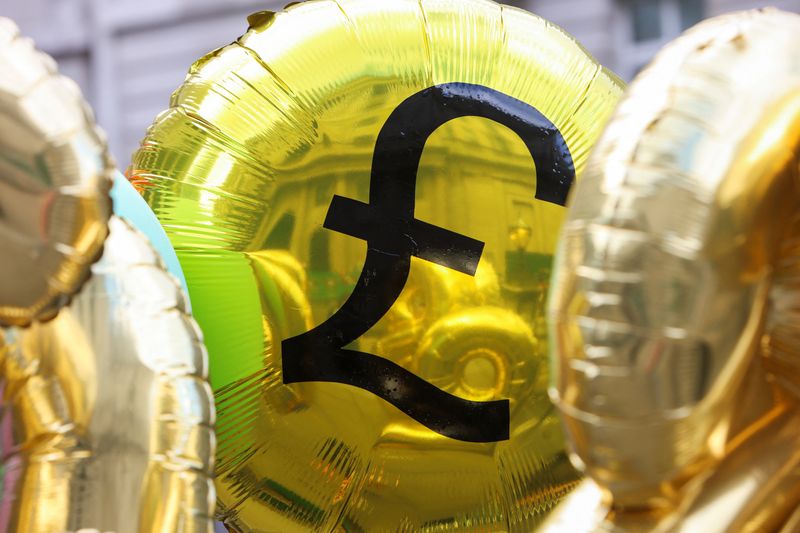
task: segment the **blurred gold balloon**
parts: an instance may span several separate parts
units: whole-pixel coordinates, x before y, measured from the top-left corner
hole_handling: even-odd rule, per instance
[[[102,259],[92,267],[92,278],[55,319],[23,329],[10,328],[5,331],[5,347],[0,339],[0,389],[2,393],[0,448],[3,457],[0,504],[0,531],[43,533],[90,529],[118,532],[211,532],[213,508],[214,410],[212,393],[206,381],[207,359],[198,329],[185,310],[184,296],[177,283],[162,269],[157,255],[142,235],[114,216]]]
[[[199,60],[148,133],[129,170],[130,179],[143,193],[171,238],[185,272],[194,310],[207,338],[219,419],[217,485],[223,521],[235,530],[274,531],[529,531],[578,478],[566,459],[560,427],[546,394],[546,329],[544,307],[551,262],[569,188],[621,92],[621,82],[598,64],[566,33],[530,13],[483,0],[320,0],[297,4],[280,13],[259,13],[249,18],[251,29],[236,42]]]
[[[211,478],[214,456],[214,400],[207,382],[207,356],[197,326],[186,311],[184,296],[176,281],[165,272],[156,253],[143,236],[116,217],[109,219],[111,165],[108,150],[75,84],[55,73],[53,60],[35,50],[31,42],[19,37],[12,23],[0,18],[0,236],[0,323],[24,325],[0,331],[0,531],[47,533],[80,530],[124,532],[211,532],[215,490]],[[104,247],[103,259],[91,266]]]
[[[91,263],[98,258],[107,232],[106,225],[111,210],[111,201],[108,194],[113,167],[101,133],[97,130],[90,112],[74,82],[56,73],[54,61],[35,49],[31,41],[19,36],[15,25],[8,19],[0,18],[0,172],[0,249],[3,255],[0,265],[0,325],[26,325],[35,319],[50,319],[86,281]]]
[[[668,46],[634,82],[595,149],[574,196],[558,254],[551,305],[555,362],[552,393],[567,427],[575,462],[589,477],[550,518],[545,531],[706,531],[797,531],[800,526],[800,495],[796,489],[800,470],[800,328],[798,272],[800,254],[800,61],[800,16],[772,9],[734,14],[704,22]]]

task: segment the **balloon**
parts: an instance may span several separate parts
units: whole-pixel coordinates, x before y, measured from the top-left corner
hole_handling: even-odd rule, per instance
[[[0,148],[0,321],[26,325],[0,330],[0,531],[45,532],[82,530],[126,532],[165,531],[211,531],[215,495],[211,475],[214,460],[213,399],[207,380],[207,354],[178,284],[162,270],[158,257],[143,236],[115,216],[109,220],[111,163],[105,143],[74,83],[56,75],[52,59],[35,51],[30,41],[19,38],[12,23],[0,18],[0,119],[3,125]],[[153,214],[122,177],[122,192],[117,195],[116,208],[142,223]],[[144,226],[157,240],[156,225]],[[102,260],[91,265],[102,250]]]
[[[576,463],[590,477],[555,514],[545,531],[787,531],[798,528],[797,451],[800,447],[798,347],[798,270],[800,194],[798,187],[798,146],[800,142],[800,67],[796,52],[800,43],[800,16],[773,10],[738,13],[704,22],[668,46],[635,81],[608,125],[575,192],[558,253],[550,305],[554,363],[552,394],[567,428]]]
[[[10,328],[5,331],[5,346],[0,345],[3,402],[0,437],[3,461],[0,530],[26,532],[74,531],[88,529],[119,532],[211,532],[213,508],[214,410],[212,392],[206,380],[207,360],[199,329],[187,313],[181,289],[160,267],[158,257],[142,235],[114,216],[102,259],[92,267],[92,277],[68,307],[47,323],[36,322],[27,329]]]
[[[236,42],[199,60],[147,134],[127,174],[156,213],[174,246],[186,277],[194,310],[206,336],[217,408],[219,515],[232,529],[282,531],[486,530],[529,531],[578,478],[566,459],[560,426],[547,396],[545,300],[552,258],[568,190],[620,94],[622,82],[598,64],[565,32],[526,12],[487,1],[415,0],[323,0],[293,5],[283,12],[251,15],[249,31]]]
[[[110,192],[114,207],[114,215],[125,220],[144,235],[157,252],[166,270],[179,281],[184,291],[188,292],[185,278],[176,254],[166,234],[151,209],[134,188],[121,173],[115,172],[113,186]],[[190,310],[190,302],[186,299],[187,310]]]
[[[0,325],[26,325],[35,319],[47,319],[53,317],[87,279],[91,263],[99,257],[111,208],[108,192],[113,165],[106,151],[104,138],[95,126],[91,113],[74,82],[56,74],[54,60],[35,49],[30,41],[19,36],[15,25],[8,19],[0,18],[0,170],[0,248],[3,252],[0,273]]]

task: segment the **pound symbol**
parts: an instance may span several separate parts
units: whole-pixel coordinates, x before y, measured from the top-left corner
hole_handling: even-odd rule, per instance
[[[572,157],[559,130],[535,108],[519,100],[484,86],[462,83],[449,83],[428,88],[408,98],[394,110],[379,133],[373,156],[368,204],[335,195],[331,203],[323,227],[367,241],[368,249],[361,275],[351,295],[337,312],[316,328],[282,342],[283,383],[308,382],[337,382],[362,388],[380,397],[435,432],[454,439],[475,442],[492,442],[509,439],[509,400],[475,402],[451,395],[387,359],[344,347],[364,334],[382,318],[401,293],[408,278],[412,255],[469,275],[474,275],[484,246],[483,242],[419,220],[414,217],[416,177],[425,143],[437,128],[453,119],[470,116],[486,118],[509,128],[523,140],[536,165],[536,198],[563,206],[575,175]]]

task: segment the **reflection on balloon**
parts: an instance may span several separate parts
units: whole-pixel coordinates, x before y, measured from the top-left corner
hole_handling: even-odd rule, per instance
[[[669,45],[633,83],[602,136],[574,196],[558,256],[551,307],[555,358],[552,395],[560,409],[577,463],[589,477],[552,516],[545,531],[706,531],[792,531],[798,529],[798,452],[800,448],[798,280],[800,241],[798,158],[800,142],[800,16],[772,9],[727,15],[704,22]]]
[[[223,520],[238,529],[377,531],[530,530],[578,478],[566,458],[560,428],[547,395],[545,302],[551,261],[563,216],[566,194],[621,92],[621,84],[558,28],[526,12],[485,1],[411,0],[320,0],[250,17],[251,29],[235,43],[199,60],[145,138],[127,175],[152,207],[175,247],[188,283],[194,311],[206,335],[219,418],[217,484]]]
[[[104,135],[96,129],[91,113],[74,82],[57,74],[54,60],[34,48],[31,41],[20,36],[16,27],[10,20],[0,17],[0,186],[0,249],[3,255],[0,265],[0,325],[28,325],[32,320],[52,318],[86,280],[91,264],[99,257],[111,208],[108,192],[113,165],[105,147]]]

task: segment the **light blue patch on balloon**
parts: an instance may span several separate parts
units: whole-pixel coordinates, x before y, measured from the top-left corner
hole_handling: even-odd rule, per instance
[[[157,218],[147,203],[136,190],[125,178],[121,173],[117,172],[111,192],[114,208],[114,214],[126,220],[147,237],[160,256],[167,270],[179,280],[185,293],[188,295],[188,287],[177,256],[166,234]]]

